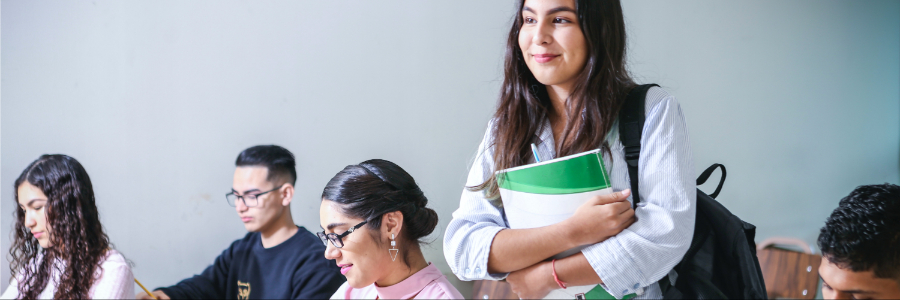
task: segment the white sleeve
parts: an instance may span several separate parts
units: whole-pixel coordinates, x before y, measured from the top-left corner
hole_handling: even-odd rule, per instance
[[[18,298],[19,294],[18,289],[18,282],[17,278],[13,278],[9,284],[9,285],[2,295],[0,295],[0,299],[14,299]]]
[[[603,281],[603,285],[610,294],[620,299],[627,294],[633,293],[640,288],[650,286],[663,277],[680,261],[690,245],[694,227],[696,192],[692,155],[687,131],[681,109],[674,97],[664,95],[661,89],[651,89],[648,95],[656,94],[647,98],[647,115],[641,139],[642,146],[639,163],[639,172],[641,202],[635,212],[637,221],[617,235],[582,250],[589,263]]]
[[[120,253],[112,252],[100,266],[98,270],[99,276],[91,288],[90,295],[91,299],[134,299],[135,295],[134,288],[135,280],[131,268]]]
[[[491,204],[483,195],[481,191],[473,192],[464,188],[462,194],[459,207],[453,214],[444,236],[444,255],[452,271],[459,279],[464,281],[488,279],[493,280],[499,280],[505,278],[509,273],[493,274],[487,273],[487,266],[491,245],[495,236],[499,231],[508,228],[501,209]],[[466,186],[474,186],[483,183],[492,173],[494,168],[491,147],[490,136],[493,120],[489,125],[477,153],[466,182]]]

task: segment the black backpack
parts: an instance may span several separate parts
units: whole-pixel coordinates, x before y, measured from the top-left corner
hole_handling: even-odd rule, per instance
[[[721,190],[726,176],[725,166],[718,164],[713,164],[698,176],[696,185],[702,185],[717,168],[721,168],[722,175],[715,192],[709,195],[697,189],[695,229],[689,249],[681,260],[674,268],[677,275],[673,283],[667,275],[658,282],[665,298],[670,299],[692,298],[697,299],[767,299],[766,289],[756,253],[755,238],[755,226],[742,220],[731,213],[715,199]],[[619,132],[624,148],[635,210],[639,201],[638,165],[641,147],[640,142],[645,119],[645,108],[646,94],[650,87],[659,85],[648,84],[635,87],[629,93],[619,113]]]

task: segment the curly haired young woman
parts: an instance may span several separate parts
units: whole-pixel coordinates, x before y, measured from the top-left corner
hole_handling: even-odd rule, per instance
[[[73,158],[65,155],[44,155],[27,166],[15,182],[17,208],[13,244],[10,249],[12,281],[1,299],[119,299],[134,296],[133,276],[131,268],[122,255],[110,247],[110,242],[101,225],[90,178],[80,163]]]

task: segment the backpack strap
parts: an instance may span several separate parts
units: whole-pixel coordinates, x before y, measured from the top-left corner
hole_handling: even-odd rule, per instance
[[[633,208],[636,208],[640,200],[639,190],[638,169],[641,147],[641,140],[642,132],[645,120],[645,100],[647,91],[653,86],[659,86],[656,84],[646,84],[634,87],[628,94],[619,112],[619,137],[624,147],[624,152],[625,160],[627,164],[631,187],[631,192],[633,200]]]
[[[712,194],[708,195],[714,199],[715,199],[720,192],[724,183],[726,176],[726,170],[723,164],[715,163],[709,167],[704,171],[701,174],[698,178],[696,182],[697,186],[704,184],[708,180],[712,173],[714,171],[718,168],[721,168],[721,177],[719,182],[715,190]]]

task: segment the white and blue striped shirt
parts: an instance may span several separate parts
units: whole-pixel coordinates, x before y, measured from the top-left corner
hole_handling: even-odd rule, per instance
[[[660,88],[654,87],[648,90],[645,107],[646,119],[642,134],[639,172],[641,201],[636,212],[637,221],[619,234],[582,250],[585,257],[604,283],[604,287],[612,295],[619,299],[628,294],[635,293],[641,298],[663,298],[657,281],[667,275],[686,253],[692,238],[696,208],[696,188],[691,148],[683,115],[676,99]],[[482,192],[474,192],[463,189],[459,209],[454,212],[444,237],[444,254],[453,272],[462,280],[503,279],[508,274],[488,274],[487,268],[490,246],[498,231],[508,228],[501,208],[495,206],[485,199]],[[618,130],[615,126],[609,135],[611,156],[603,155],[604,162],[608,169],[613,189],[619,191],[631,188],[622,145],[618,137]],[[466,186],[479,185],[494,172],[493,153],[489,125],[468,175]],[[537,149],[541,157],[549,159],[556,156],[553,136],[549,122],[545,121],[542,131],[538,133]]]

